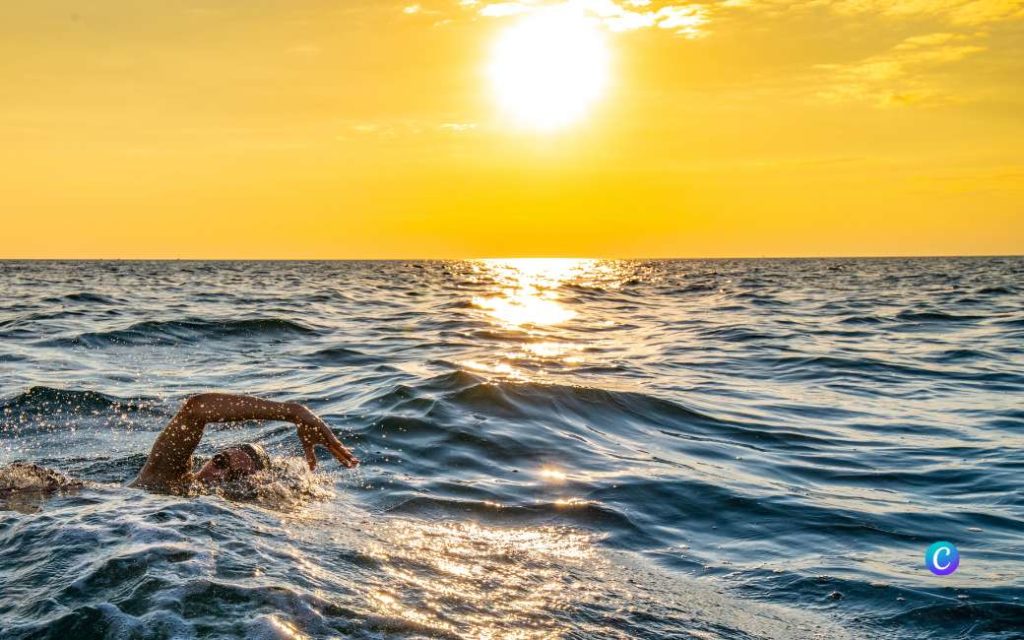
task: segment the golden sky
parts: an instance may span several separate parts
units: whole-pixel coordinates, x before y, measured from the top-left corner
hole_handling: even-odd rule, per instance
[[[334,0],[33,1],[0,3],[0,257],[308,258],[534,256],[669,257],[1024,253],[1024,0],[726,0],[722,1],[588,0],[541,2]]]

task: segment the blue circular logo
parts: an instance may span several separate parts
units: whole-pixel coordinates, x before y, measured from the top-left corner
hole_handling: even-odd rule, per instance
[[[949,575],[956,571],[959,565],[959,553],[955,545],[949,542],[944,541],[936,542],[929,546],[925,553],[925,565],[933,574],[941,576]]]

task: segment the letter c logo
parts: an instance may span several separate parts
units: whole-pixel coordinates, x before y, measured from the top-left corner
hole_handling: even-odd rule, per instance
[[[959,554],[956,546],[949,542],[941,541],[933,544],[929,546],[925,554],[925,565],[933,574],[942,576],[951,574],[957,570],[959,563]]]

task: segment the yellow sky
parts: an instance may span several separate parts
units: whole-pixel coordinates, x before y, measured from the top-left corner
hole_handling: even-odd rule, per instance
[[[543,10],[538,2],[335,0],[177,0],[168,2],[35,0],[0,4],[0,257],[314,258],[524,256],[752,256],[1024,253],[1024,0],[732,0],[689,3],[636,0],[571,0],[566,4],[606,41],[610,70],[600,96],[572,123],[540,131],[512,121],[496,102],[487,67],[496,42],[514,25]]]

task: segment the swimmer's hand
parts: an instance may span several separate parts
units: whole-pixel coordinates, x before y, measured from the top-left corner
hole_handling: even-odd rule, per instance
[[[295,422],[299,439],[303,447],[305,458],[310,470],[315,470],[317,463],[315,452],[317,445],[327,449],[336,460],[343,465],[350,468],[359,464],[359,460],[337,438],[325,422],[310,410],[299,404],[296,408],[296,417]]]
[[[248,395],[212,392],[194,395],[185,400],[176,414],[167,424],[154,443],[147,461],[133,485],[161,490],[189,483],[192,475],[193,455],[200,442],[207,424],[259,420],[287,421],[296,425],[308,465],[312,469],[316,467],[315,446],[326,447],[338,461],[351,468],[359,462],[337,439],[323,420],[301,404],[268,400]]]

